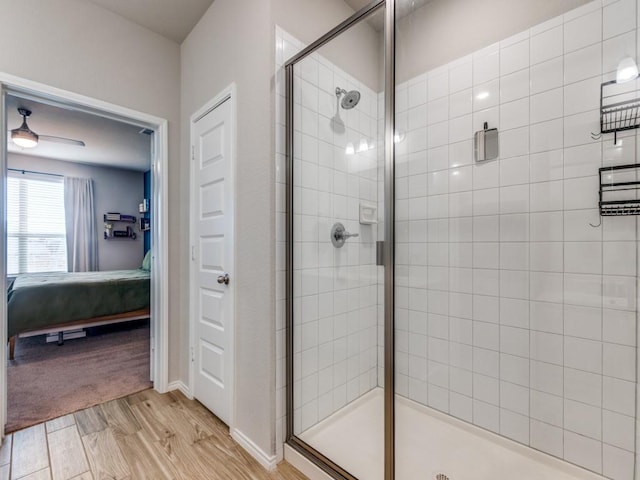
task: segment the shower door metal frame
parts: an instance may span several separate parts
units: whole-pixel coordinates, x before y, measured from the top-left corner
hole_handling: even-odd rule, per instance
[[[395,0],[375,0],[285,62],[286,104],[286,309],[286,443],[295,450],[332,477],[341,480],[356,480],[358,479],[294,434],[294,363],[293,359],[294,345],[294,313],[293,309],[294,267],[293,237],[294,233],[294,173],[294,125],[293,121],[294,109],[293,89],[295,64],[379,9],[385,7],[384,54],[385,101],[384,124],[385,153],[384,162],[384,222],[383,264],[384,268],[384,456],[385,480],[393,480],[395,473],[395,425],[394,310],[395,216],[395,150],[394,143],[395,121]]]

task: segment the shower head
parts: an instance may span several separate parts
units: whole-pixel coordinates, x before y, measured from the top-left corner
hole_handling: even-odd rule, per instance
[[[336,95],[338,98],[342,95],[344,95],[341,101],[342,108],[347,109],[351,109],[355,107],[359,102],[361,96],[359,91],[355,90],[347,91],[339,87],[336,87]]]
[[[345,109],[350,109],[355,107],[358,103],[360,99],[360,94],[357,90],[348,91],[344,96],[341,101],[341,106]]]

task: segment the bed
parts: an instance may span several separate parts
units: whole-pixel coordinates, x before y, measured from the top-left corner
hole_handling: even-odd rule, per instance
[[[20,336],[58,332],[73,328],[81,328],[140,319],[149,317],[150,301],[150,272],[144,269],[95,272],[56,273],[23,274],[18,276],[10,287],[8,293],[8,331],[10,358],[13,359],[16,339]]]

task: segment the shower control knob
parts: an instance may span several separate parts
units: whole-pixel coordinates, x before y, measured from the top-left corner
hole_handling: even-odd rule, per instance
[[[333,225],[331,232],[331,239],[333,246],[337,248],[341,248],[344,244],[347,239],[353,237],[359,237],[359,234],[355,233],[354,234],[347,232],[343,224],[338,222]]]
[[[219,275],[217,278],[217,283],[219,284],[223,284],[228,285],[230,281],[230,279],[229,274],[225,273],[224,275]]]

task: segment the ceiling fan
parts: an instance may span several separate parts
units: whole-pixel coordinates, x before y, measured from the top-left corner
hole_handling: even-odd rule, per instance
[[[63,137],[44,135],[39,135],[32,131],[27,124],[27,119],[32,113],[28,108],[18,107],[18,112],[23,118],[22,125],[18,128],[11,130],[11,140],[17,145],[24,148],[32,148],[38,145],[39,140],[62,143],[75,146],[85,147],[85,142],[78,140],[70,139]]]

